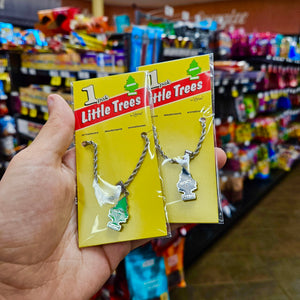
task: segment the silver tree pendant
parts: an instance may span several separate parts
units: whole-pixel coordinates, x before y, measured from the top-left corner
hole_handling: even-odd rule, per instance
[[[178,191],[183,194],[182,196],[182,200],[185,201],[195,200],[196,199],[196,195],[197,194],[193,193],[196,189],[197,191],[197,183],[192,177],[190,173],[185,167],[182,167],[182,170],[179,176],[179,180],[177,184]]]

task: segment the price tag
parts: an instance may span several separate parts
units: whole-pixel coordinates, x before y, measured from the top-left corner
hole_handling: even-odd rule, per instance
[[[190,15],[191,14],[187,11],[182,11],[181,16],[182,20],[185,21],[189,21]]]
[[[243,94],[244,93],[248,92],[248,87],[246,86],[245,85],[242,89]]]
[[[9,80],[9,76],[8,73],[0,73],[0,80],[8,81]]]
[[[61,77],[64,78],[69,78],[70,76],[70,72],[68,71],[61,71],[60,74]]]
[[[59,76],[54,76],[56,77],[51,77],[50,85],[53,86],[60,86],[62,82],[62,78]]]
[[[49,113],[47,112],[45,112],[43,116],[43,118],[46,122],[49,118]]]
[[[21,73],[26,74],[28,73],[28,71],[26,67],[21,67]]]
[[[226,78],[224,78],[222,81],[222,85],[226,86],[227,84],[228,86],[229,80]]]
[[[97,77],[104,77],[108,76],[108,73],[104,72],[97,72]]]
[[[28,115],[28,108],[27,108],[25,104],[24,106],[24,102],[21,107],[20,113],[23,115]]]
[[[46,106],[42,106],[44,105],[40,106],[40,108],[41,112],[46,113],[48,113],[48,107]]]
[[[49,70],[49,76],[52,77],[58,77],[59,75],[58,71],[54,70]]]
[[[246,84],[249,83],[249,78],[243,78],[241,81],[242,84]]]
[[[219,93],[222,94],[225,92],[225,88],[222,86],[220,86],[218,90]]]
[[[238,78],[234,80],[234,85],[238,85],[240,81]]]
[[[174,8],[168,5],[165,5],[164,10],[164,12],[165,16],[172,17],[174,16]]]
[[[42,111],[43,113],[43,118],[46,122],[47,121],[49,117],[48,108],[47,106],[40,106],[41,113]]]
[[[197,14],[195,15],[194,16],[194,20],[197,24],[198,23],[201,21],[201,15]]]
[[[65,81],[65,86],[67,87],[71,87],[71,84],[74,80],[75,82],[75,77],[67,77]]]
[[[29,116],[32,118],[36,118],[37,116],[37,109],[35,108],[31,108],[29,111]]]
[[[234,88],[233,86],[231,93],[231,94],[233,98],[237,98],[239,95],[238,91],[235,86]]]
[[[79,71],[78,74],[79,79],[89,79],[90,77],[90,73],[86,71]]]
[[[30,75],[31,75],[35,76],[37,72],[36,73],[36,69],[30,68],[28,71]]]

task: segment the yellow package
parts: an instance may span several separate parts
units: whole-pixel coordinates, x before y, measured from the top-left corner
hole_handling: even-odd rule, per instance
[[[149,88],[146,72],[131,73],[74,82],[73,88],[75,123],[76,162],[77,166],[78,229],[80,247],[147,238],[163,236],[167,235],[165,207],[162,195],[151,118],[149,103]]]
[[[139,70],[148,71],[150,79],[152,94],[152,102],[154,106],[154,113],[153,118],[155,139],[158,155],[163,187],[163,192],[166,198],[166,204],[169,223],[218,223],[222,218],[222,213],[220,209],[219,200],[217,172],[214,147],[214,135],[212,89],[212,64],[210,54],[139,67]]]

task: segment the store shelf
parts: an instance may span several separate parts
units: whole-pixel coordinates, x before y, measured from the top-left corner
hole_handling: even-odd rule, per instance
[[[27,139],[32,140],[37,136],[40,130],[43,126],[43,125],[44,124],[33,121],[30,121],[25,119],[21,117],[16,117],[16,121],[17,131],[21,136]]]
[[[38,76],[39,76],[60,77],[65,78],[75,77],[79,79],[86,79],[100,77],[108,76],[110,73],[92,70],[68,71],[70,70],[44,70],[32,68],[21,67],[21,73],[25,75]]]
[[[224,224],[201,224],[197,225],[188,232],[185,245],[184,261],[185,269],[192,265],[199,256],[205,252],[216,240],[229,231],[231,227],[254,207],[266,194],[286,176],[287,172],[277,169],[271,171],[270,178],[263,180],[246,180],[244,184],[243,196],[243,200],[237,204],[235,204],[236,209],[231,218],[225,218]]]
[[[192,56],[196,56],[204,53],[201,49],[197,49],[179,48],[171,47],[167,48],[167,47],[163,49],[163,55],[164,57],[173,58],[179,58]]]
[[[234,57],[231,59],[238,60],[244,60],[248,62],[252,65],[270,64],[274,65],[278,65],[283,66],[281,65],[290,66],[300,66],[300,61],[298,60],[294,60],[287,58],[275,56],[267,55],[269,56],[254,56],[248,57],[250,56],[240,57]]]
[[[215,70],[214,73],[214,82],[215,86],[237,85],[245,85],[250,83],[251,82],[255,83],[260,81],[264,78],[265,74],[265,72],[261,71],[251,71],[239,72],[231,73],[224,71],[219,70]]]

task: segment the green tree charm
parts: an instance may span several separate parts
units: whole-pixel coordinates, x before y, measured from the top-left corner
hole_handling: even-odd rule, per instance
[[[120,231],[122,229],[122,225],[119,224],[122,223],[127,223],[128,217],[129,219],[128,211],[128,207],[127,200],[126,196],[123,196],[118,202],[116,206],[112,207],[109,211],[108,217],[112,220],[107,223],[107,227],[108,227],[116,231]]]
[[[190,79],[190,80],[194,80],[199,79],[198,73],[199,75],[201,71],[201,69],[195,59],[194,58],[190,65],[189,69],[187,70],[187,74],[191,76]]]
[[[124,87],[128,92],[128,96],[138,95],[137,94],[136,90],[138,89],[138,84],[136,83],[134,78],[130,75],[128,78]]]

